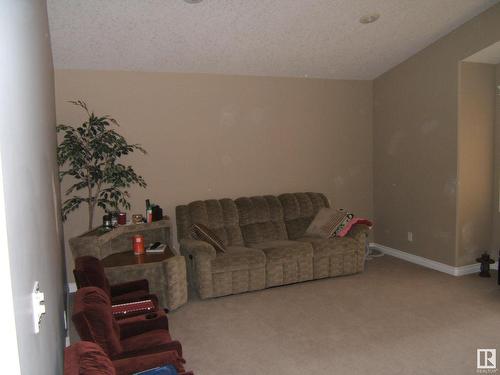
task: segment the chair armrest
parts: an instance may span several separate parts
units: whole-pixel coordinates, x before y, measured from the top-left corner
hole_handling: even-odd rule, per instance
[[[183,365],[186,361],[174,350],[169,351],[165,351],[151,354],[141,355],[133,357],[114,360],[113,363],[117,374],[131,374],[162,366],[169,364],[174,365],[179,374],[184,374],[185,369],[184,369]]]
[[[166,314],[163,310],[159,309],[159,310],[145,314],[137,315],[132,317],[116,320],[120,328],[120,338],[123,339],[143,333],[149,331],[159,329],[164,329],[168,331],[169,326],[168,323],[168,318]]]
[[[149,293],[149,283],[147,279],[142,279],[116,284],[110,286],[110,291],[112,296],[116,296],[122,294],[139,290],[143,290],[147,293]]]
[[[148,300],[148,299],[152,301],[156,310],[159,306],[158,297],[154,294],[142,294],[138,295],[132,294],[122,294],[124,295],[120,295],[113,297],[112,296],[112,301],[111,301],[113,305],[133,302],[140,301]]]
[[[182,254],[192,257],[196,257],[205,256],[211,259],[216,259],[216,252],[213,246],[208,243],[204,241],[189,239],[181,239],[180,242],[180,249]]]

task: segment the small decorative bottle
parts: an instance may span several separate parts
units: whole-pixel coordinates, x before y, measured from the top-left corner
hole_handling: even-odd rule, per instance
[[[146,222],[148,223],[152,223],[152,207],[148,198],[146,201]]]

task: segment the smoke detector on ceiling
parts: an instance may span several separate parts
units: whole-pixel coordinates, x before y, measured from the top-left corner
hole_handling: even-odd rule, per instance
[[[368,14],[361,17],[360,16],[359,22],[363,24],[368,24],[373,23],[379,19],[381,14],[375,13],[371,14]]]

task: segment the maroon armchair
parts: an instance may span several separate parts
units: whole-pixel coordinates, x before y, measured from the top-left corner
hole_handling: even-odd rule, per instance
[[[91,256],[82,256],[75,259],[75,268],[73,272],[75,279],[78,288],[93,286],[98,287],[105,291],[108,296],[111,300],[112,304],[118,304],[137,301],[147,299],[152,299],[156,306],[158,306],[158,301],[156,296],[150,294],[148,280],[142,279],[119,284],[111,285],[106,276],[100,260]]]
[[[92,342],[80,341],[66,348],[64,352],[64,375],[128,375],[169,364],[174,365],[179,374],[186,375],[192,375],[192,372],[186,373],[183,366],[183,361],[175,351],[170,351],[145,355],[136,357],[111,361],[99,345]]]
[[[168,322],[165,314],[162,310],[152,313],[124,319],[117,321],[113,316],[109,299],[107,295],[102,289],[95,287],[85,287],[78,290],[75,295],[72,319],[81,340],[98,343],[112,361],[143,355],[171,351],[176,351],[182,358],[182,347],[180,343],[172,340],[168,331]]]

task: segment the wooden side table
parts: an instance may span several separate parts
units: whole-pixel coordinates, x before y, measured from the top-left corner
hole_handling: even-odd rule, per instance
[[[157,294],[160,305],[172,310],[176,309],[187,302],[187,283],[185,258],[173,253],[169,247],[162,253],[146,254],[135,256],[132,250],[132,241],[131,237],[135,234],[144,234],[146,244],[158,241],[169,244],[170,240],[170,222],[167,218],[150,224],[127,225],[119,227],[108,232],[91,231],[69,241],[74,258],[85,255],[91,255],[102,260],[106,275],[112,284],[144,278],[148,280],[151,293]]]
[[[133,251],[127,251],[113,254],[106,257],[101,260],[104,267],[110,267],[108,268],[116,267],[133,265],[137,265],[161,262],[171,257],[175,256],[168,246],[163,253],[146,253],[139,255],[135,255]]]
[[[152,254],[134,255],[133,251],[112,254],[102,260],[106,275],[112,283],[119,283],[137,279],[145,278],[149,281],[150,291],[158,296],[160,305],[167,307],[169,310],[173,310],[187,303],[187,288],[186,267],[185,258],[181,256],[177,256],[172,253],[170,249],[166,249],[164,253],[160,254]]]

